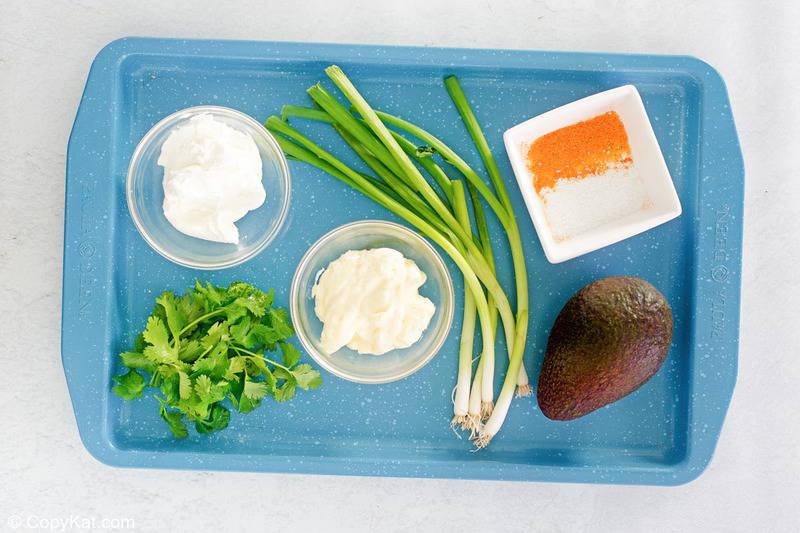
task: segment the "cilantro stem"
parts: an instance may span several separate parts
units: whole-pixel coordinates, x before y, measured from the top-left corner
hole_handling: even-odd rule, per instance
[[[218,314],[224,313],[224,309],[221,308],[201,316],[188,324],[179,332],[178,337],[182,335],[187,331],[201,322],[213,316],[220,315]]]
[[[202,359],[213,349],[214,345],[210,345],[210,346],[206,348],[206,350],[202,353],[192,362],[193,364]]]
[[[266,362],[290,372],[289,368],[277,362],[267,358],[262,355],[264,354],[258,354],[241,347],[238,347],[234,345],[230,347],[240,355],[242,355],[242,352],[249,355],[243,355],[243,357],[250,358],[258,358]]]

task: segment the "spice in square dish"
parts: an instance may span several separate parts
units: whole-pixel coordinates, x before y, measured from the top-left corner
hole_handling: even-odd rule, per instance
[[[534,188],[542,200],[545,217],[556,241],[562,241],[596,227],[647,208],[651,202],[634,162],[623,122],[615,111],[609,111],[593,118],[564,127],[539,137],[531,144],[527,154],[528,165],[533,175]]]

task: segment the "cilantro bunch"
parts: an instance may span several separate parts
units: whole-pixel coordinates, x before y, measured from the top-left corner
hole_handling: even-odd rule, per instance
[[[198,282],[181,298],[169,291],[160,296],[143,332],[137,338],[133,350],[119,355],[128,372],[114,377],[113,392],[125,400],[131,400],[141,397],[146,386],[156,390],[160,414],[176,437],[183,438],[188,435],[186,421],[193,422],[197,432],[205,434],[228,427],[230,410],[222,404],[227,398],[238,413],[249,413],[269,394],[278,402],[290,401],[298,387],[304,390],[315,389],[322,384],[320,373],[307,364],[298,364],[300,353],[287,339],[294,335],[287,312],[283,308],[272,307],[273,291],[263,292],[246,283],[235,282],[226,288]],[[281,351],[280,363],[270,352]]]

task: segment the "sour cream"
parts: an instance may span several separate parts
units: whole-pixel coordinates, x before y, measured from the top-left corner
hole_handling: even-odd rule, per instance
[[[426,276],[412,260],[406,258],[397,250],[386,248],[363,250],[350,250],[332,262],[319,273],[312,292],[315,302],[315,313],[323,324],[321,343],[324,352],[331,354],[346,346],[362,354],[380,355],[392,350],[409,347],[418,341],[429,324],[435,312],[435,306],[431,300],[420,295],[418,289],[426,282]]]
[[[162,146],[158,164],[164,168],[163,188],[164,192],[163,212],[168,221],[179,231],[190,236],[211,241],[239,244],[239,232],[235,223],[251,210],[258,208],[264,203],[266,195],[262,182],[262,161],[257,145],[251,136],[216,119],[210,114],[201,114],[194,117],[171,133]]]

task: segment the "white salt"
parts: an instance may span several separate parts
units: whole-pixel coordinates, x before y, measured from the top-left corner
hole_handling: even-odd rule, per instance
[[[643,183],[633,165],[619,165],[601,174],[589,175],[581,178],[559,179],[553,188],[545,188],[540,193],[543,200],[545,216],[556,241],[561,241],[647,208],[651,203]]]

